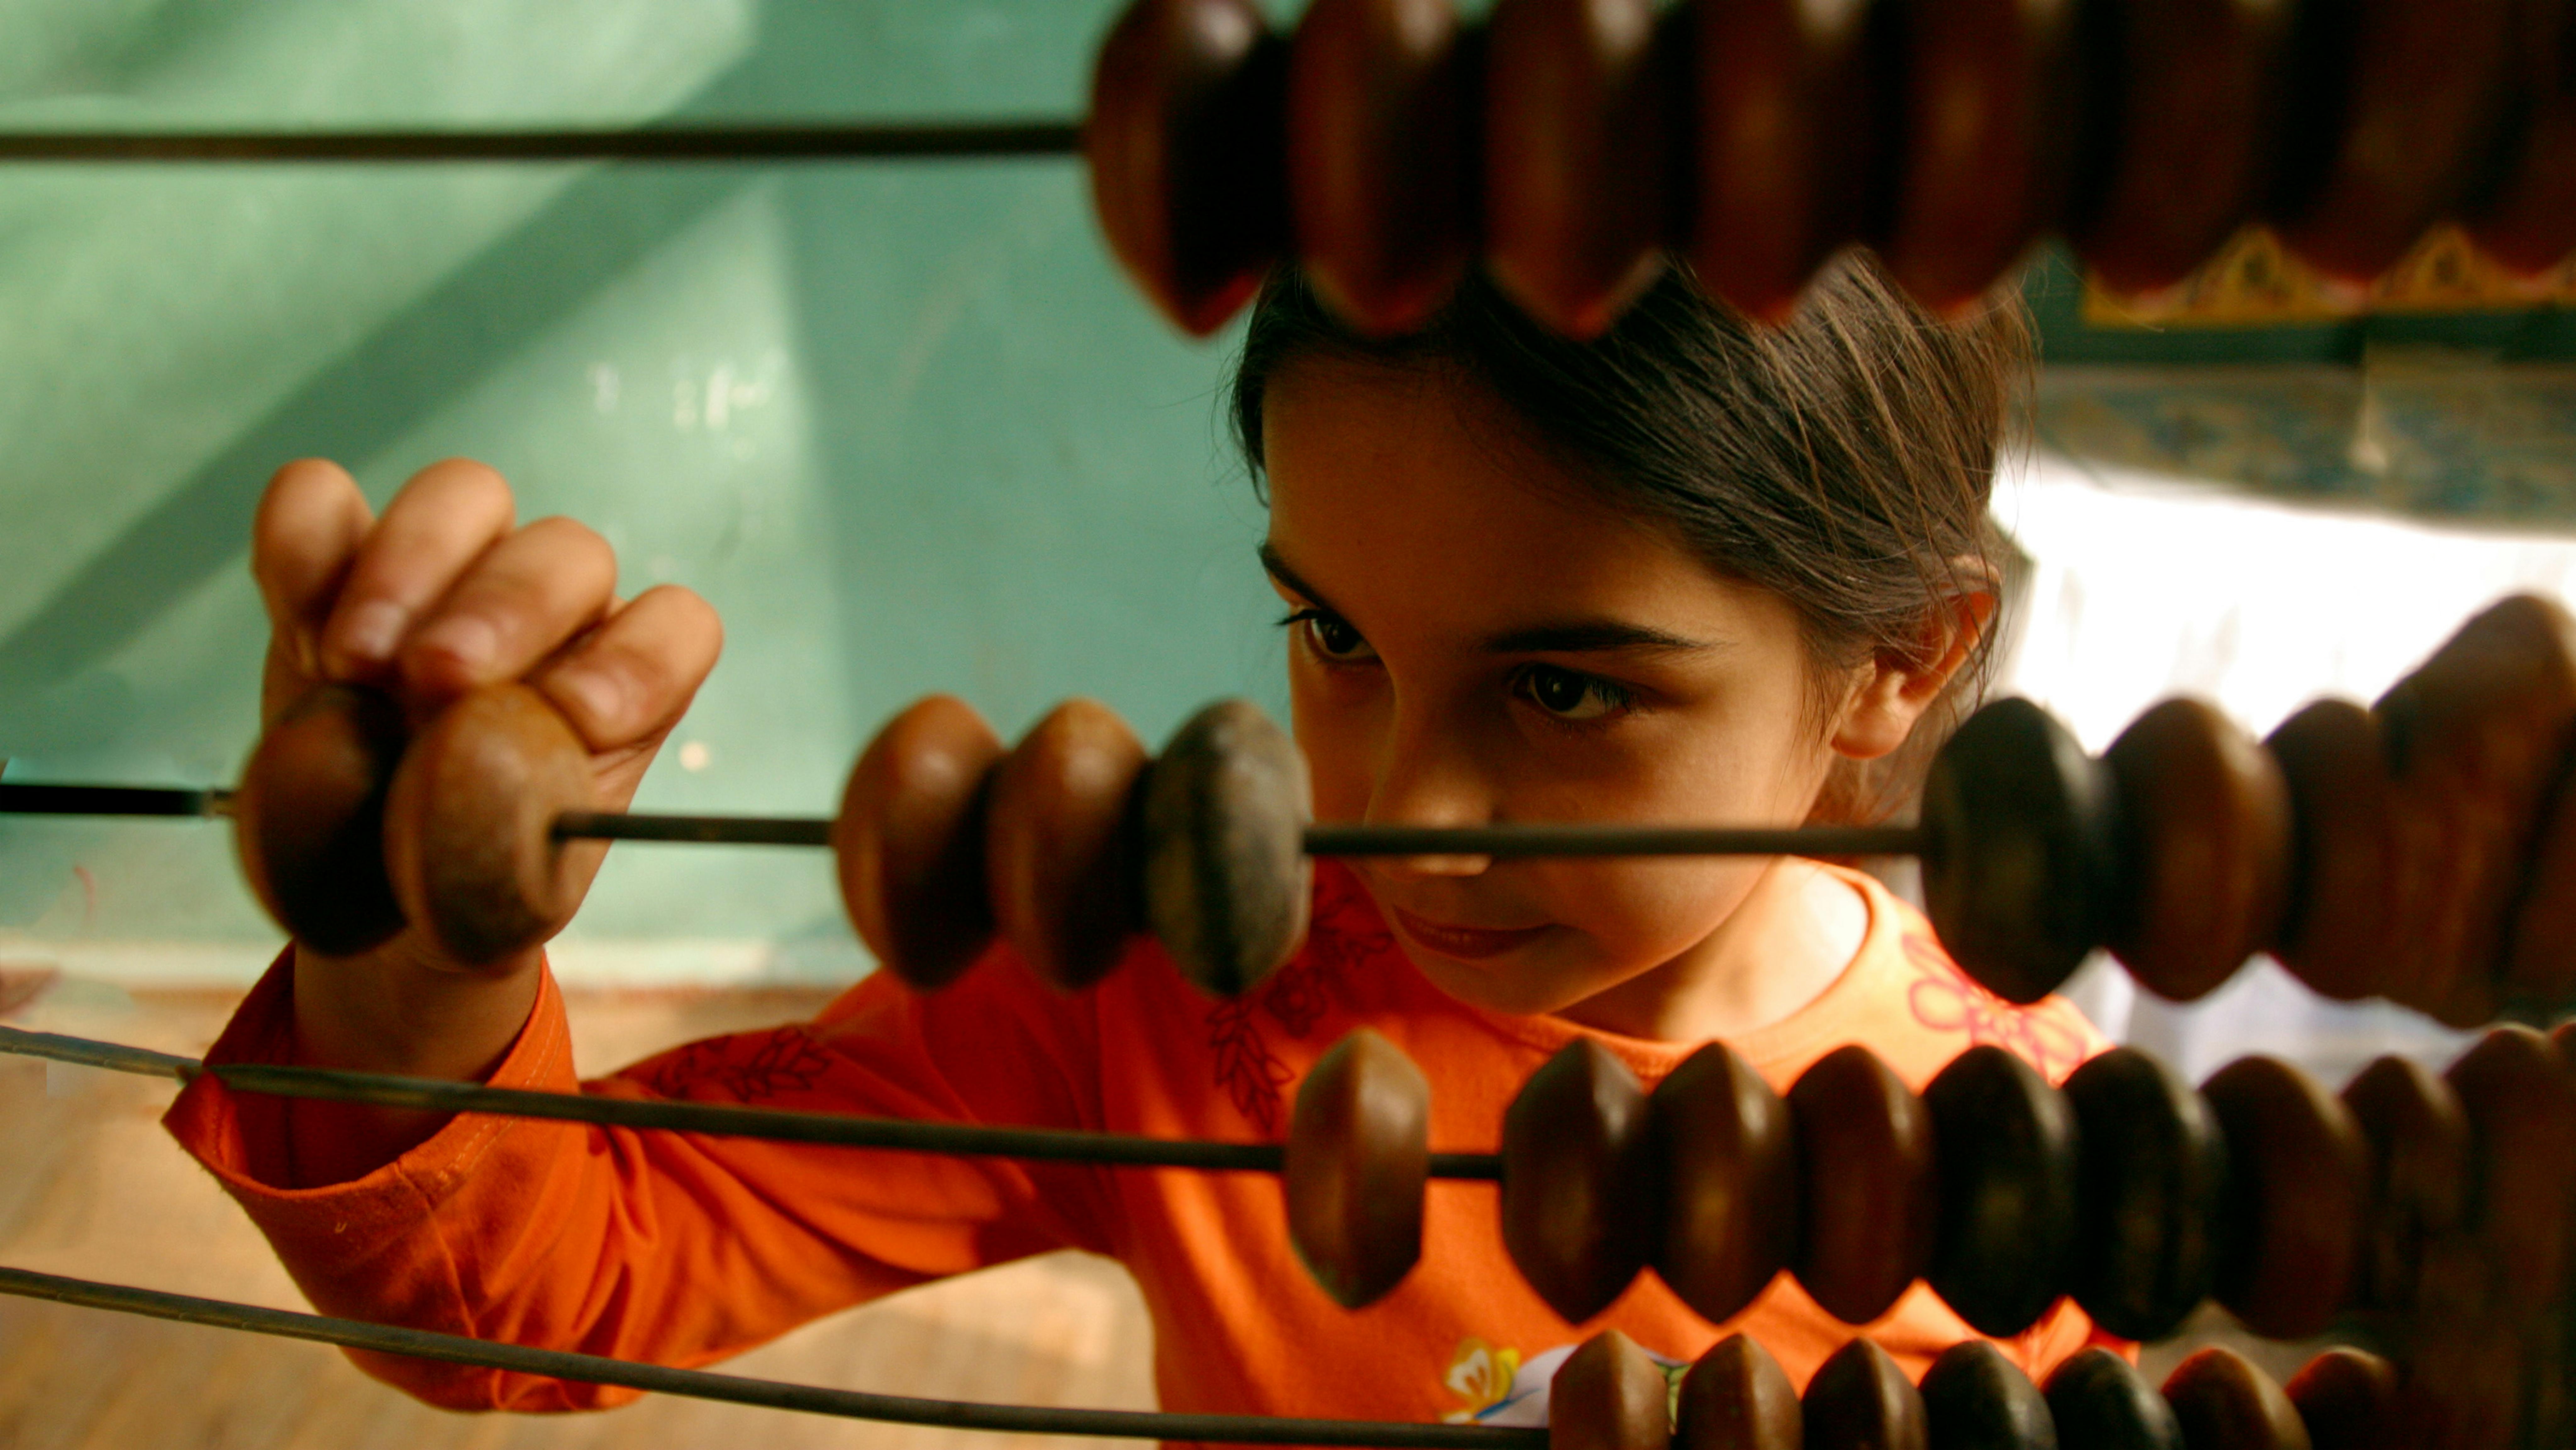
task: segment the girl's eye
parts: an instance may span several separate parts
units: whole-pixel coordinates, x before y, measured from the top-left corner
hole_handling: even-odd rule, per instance
[[[1626,711],[1634,701],[1629,690],[1601,678],[1551,665],[1533,666],[1524,677],[1523,692],[1542,709],[1561,719],[1577,721],[1596,720]]]
[[[1353,662],[1367,659],[1373,653],[1362,635],[1343,619],[1319,610],[1307,609],[1292,614],[1286,622],[1303,628],[1308,640],[1317,653],[1325,659],[1340,662]]]

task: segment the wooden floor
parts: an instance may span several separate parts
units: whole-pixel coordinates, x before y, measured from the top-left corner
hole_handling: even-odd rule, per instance
[[[361,1375],[331,1348],[14,1299],[0,1299],[0,1450],[322,1450],[514,1450],[867,1447],[871,1450],[1028,1450],[1028,1439],[876,1425],[654,1397],[615,1412],[564,1416],[462,1415],[427,1408]],[[157,1126],[174,1087],[147,1079],[0,1057],[0,1264],[287,1308],[307,1307],[243,1216]],[[898,1393],[1025,1403],[1151,1408],[1148,1325],[1132,1283],[1114,1263],[1068,1253],[906,1292],[809,1327],[723,1367],[740,1374]],[[571,1002],[579,1063],[593,1072],[695,1036],[808,1015],[819,994],[733,992],[582,993]],[[230,1010],[229,993],[132,993],[72,982],[10,1017],[15,1025],[107,1038],[192,1055],[205,1050]]]

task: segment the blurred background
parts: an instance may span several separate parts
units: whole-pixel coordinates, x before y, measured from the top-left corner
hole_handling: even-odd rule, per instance
[[[11,167],[0,181],[0,752],[9,780],[227,781],[253,740],[262,622],[244,567],[247,518],[268,472],[296,455],[338,458],[379,501],[419,466],[462,453],[503,469],[528,515],[576,514],[617,545],[628,590],[676,580],[712,599],[729,625],[727,656],[639,798],[641,808],[819,813],[872,727],[922,692],[961,693],[1010,734],[1065,695],[1099,696],[1153,738],[1213,696],[1284,703],[1272,602],[1251,557],[1262,515],[1218,417],[1235,338],[1179,339],[1123,283],[1096,233],[1080,168],[1055,160],[745,166]],[[2059,710],[2096,750],[2164,693],[2201,692],[2261,731],[2319,692],[2373,697],[2480,606],[2514,587],[2576,595],[2576,330],[2569,277],[2508,282],[2439,237],[2373,297],[2334,294],[2253,236],[2183,294],[2151,306],[2097,296],[2055,255],[2027,274],[2045,345],[2029,437],[1995,502],[2025,561],[2003,682]],[[16,0],[0,12],[0,127],[352,127],[1076,116],[1107,0]],[[574,1421],[470,1419],[419,1409],[315,1349],[0,1302],[0,1445],[609,1445],[759,1435],[765,1445],[959,1443],[970,1438],[662,1403]],[[196,1052],[278,946],[212,824],[0,820],[0,999],[17,1022]],[[557,953],[592,1071],[688,1036],[805,1013],[867,971],[817,853],[625,847]],[[165,1087],[0,1059],[0,1261],[300,1306],[248,1227],[152,1127]],[[746,1372],[989,1398],[1147,1404],[1142,1313],[1114,1267],[1061,1257],[906,1296],[808,1330],[745,1361]],[[2137,997],[2117,972],[2087,972],[2076,994],[2100,1023],[2199,1076],[2256,1047],[2297,1057],[2336,1083],[2381,1050],[2447,1060],[2457,1039],[2396,1008],[2328,1005],[2261,967],[2189,1009]]]

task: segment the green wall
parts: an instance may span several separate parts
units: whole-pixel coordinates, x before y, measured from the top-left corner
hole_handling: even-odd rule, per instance
[[[14,779],[225,780],[252,740],[261,623],[243,565],[247,518],[267,472],[303,453],[342,459],[379,501],[413,469],[450,453],[485,458],[518,483],[526,515],[574,513],[616,542],[628,590],[671,579],[708,595],[729,625],[726,657],[678,738],[705,747],[696,772],[666,753],[641,801],[662,808],[824,811],[865,734],[919,693],[958,691],[1011,731],[1066,694],[1101,696],[1154,738],[1207,697],[1244,692],[1278,705],[1278,649],[1252,553],[1261,518],[1216,420],[1230,340],[1192,345],[1169,333],[1125,287],[1096,237],[1078,167],[1064,161],[656,168],[0,170],[0,440],[0,747]],[[1076,114],[1106,0],[737,0],[168,0],[29,0],[6,21],[0,125],[591,123],[700,118]],[[0,820],[0,938],[262,942],[274,936],[240,889],[219,827]],[[677,937],[788,942],[788,972],[857,971],[820,853],[622,847],[575,930],[596,940]]]

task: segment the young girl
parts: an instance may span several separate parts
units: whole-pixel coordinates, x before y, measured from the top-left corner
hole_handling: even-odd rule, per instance
[[[1428,824],[1530,821],[1773,823],[1874,818],[1894,808],[1980,675],[1997,589],[1984,512],[2004,410],[2027,368],[2025,323],[2013,308],[1937,325],[1856,260],[1829,270],[1790,326],[1759,331],[1669,277],[1603,341],[1574,345],[1542,333],[1477,283],[1423,336],[1377,344],[1341,331],[1293,277],[1273,282],[1252,320],[1233,395],[1241,443],[1271,506],[1261,561],[1285,602],[1296,735],[1312,765],[1317,819]],[[1840,1044],[1865,1043],[1918,1088],[1968,1045],[1999,1041],[2059,1080],[2102,1042],[2064,1002],[2014,1009],[1967,981],[1918,916],[1861,873],[1804,859],[1495,861],[1462,855],[1321,867],[1310,942],[1289,966],[1242,1001],[1211,1002],[1143,940],[1097,989],[1060,995],[998,950],[949,990],[924,996],[879,973],[809,1023],[692,1044],[586,1085],[575,1078],[561,1002],[538,956],[484,972],[441,961],[411,934],[347,960],[292,947],[246,1001],[212,1058],[367,1068],[555,1090],[1234,1140],[1277,1140],[1298,1079],[1346,1031],[1368,1024],[1412,1056],[1433,1083],[1435,1148],[1489,1149],[1512,1094],[1556,1049],[1589,1036],[1652,1084],[1704,1041],[1723,1037],[1779,1089]],[[230,1094],[201,1076],[167,1121],[251,1213],[317,1306],[335,1314],[680,1365],[716,1360],[853,1303],[937,1277],[1067,1246],[1119,1257],[1154,1315],[1159,1396],[1167,1410],[1537,1422],[1562,1352],[1606,1324],[1678,1362],[1743,1329],[1801,1382],[1852,1335],[1785,1276],[1729,1325],[1700,1321],[1649,1273],[1593,1324],[1565,1323],[1509,1267],[1490,1184],[1432,1187],[1420,1265],[1385,1300],[1355,1313],[1334,1306],[1292,1256],[1278,1185],[1268,1177],[965,1160],[474,1117],[451,1119]],[[378,520],[331,465],[292,464],[274,481],[256,524],[255,567],[272,614],[271,709],[319,678],[377,682],[423,713],[474,685],[529,677],[592,744],[604,795],[622,803],[715,658],[719,629],[706,605],[673,588],[618,602],[608,547],[564,519],[515,527],[502,481],[455,461],[416,477]],[[626,1392],[363,1355],[366,1369],[443,1406],[551,1409],[616,1403]],[[1914,1374],[1969,1330],[1920,1284],[1866,1331]],[[2036,1377],[2094,1336],[2063,1303],[2005,1349]]]

